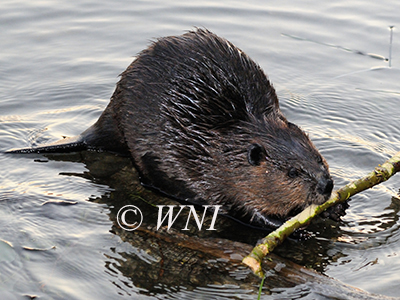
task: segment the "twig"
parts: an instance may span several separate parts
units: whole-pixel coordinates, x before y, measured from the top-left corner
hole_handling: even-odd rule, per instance
[[[389,67],[391,67],[391,63],[392,49],[393,32],[393,30],[394,26],[389,26],[390,31],[390,35],[389,50]]]
[[[331,197],[326,202],[321,205],[312,205],[308,207],[300,213],[286,222],[280,227],[271,233],[261,241],[261,243],[254,247],[250,254],[244,258],[242,262],[251,268],[254,273],[263,279],[264,276],[261,265],[263,259],[268,253],[272,252],[274,248],[283,242],[286,237],[287,237],[297,229],[306,225],[317,215],[335,204],[343,202],[355,194],[365,190],[387,180],[397,172],[400,171],[400,151],[383,164],[364,177],[349,183],[341,188],[332,193]]]

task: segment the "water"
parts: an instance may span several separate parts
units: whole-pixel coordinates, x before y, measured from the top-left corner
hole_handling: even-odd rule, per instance
[[[366,174],[400,149],[398,117],[400,113],[399,62],[400,38],[398,34],[400,4],[395,1],[372,2],[364,1],[310,1],[301,4],[294,1],[201,2],[165,1],[3,1],[0,5],[0,150],[35,145],[80,133],[96,120],[107,104],[120,74],[130,63],[135,55],[157,37],[180,34],[194,26],[205,27],[233,42],[263,67],[277,90],[282,108],[288,119],[305,129],[329,163],[337,187]],[[138,260],[131,264],[148,261],[142,251],[112,232],[112,222],[109,217],[112,208],[113,188],[103,182],[80,176],[69,176],[60,174],[84,174],[88,167],[81,161],[72,162],[39,157],[1,156],[0,190],[0,290],[3,299],[19,299],[25,295],[37,295],[44,299],[189,298],[201,298],[205,295],[224,298],[255,299],[255,295],[235,288],[235,284],[220,288],[193,286],[189,288],[184,280],[177,286],[153,285],[139,286],[123,267],[127,254],[137,253]],[[398,175],[386,183],[352,198],[346,217],[338,224],[320,222],[313,225],[314,237],[310,240],[280,247],[280,254],[341,281],[373,293],[391,296],[400,296],[399,279],[400,263],[399,196],[400,180]],[[383,58],[389,58],[389,25],[394,25],[391,68]]]

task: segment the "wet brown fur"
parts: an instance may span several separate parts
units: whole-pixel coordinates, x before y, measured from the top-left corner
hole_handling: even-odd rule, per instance
[[[98,121],[77,139],[77,144],[85,147],[130,153],[144,184],[180,200],[200,204],[221,204],[225,213],[259,225],[271,225],[270,218],[285,218],[311,203],[322,203],[328,198],[333,186],[326,162],[304,132],[285,118],[280,110],[276,93],[261,68],[242,51],[226,40],[206,30],[200,29],[179,36],[161,38],[139,54],[135,61],[124,71],[108,106]],[[44,147],[38,149],[51,149]]]

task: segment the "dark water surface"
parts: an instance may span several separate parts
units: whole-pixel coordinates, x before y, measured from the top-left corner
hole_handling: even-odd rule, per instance
[[[269,76],[280,96],[281,106],[288,119],[307,131],[328,162],[337,188],[365,174],[400,150],[400,58],[400,38],[396,26],[394,32],[391,68],[386,60],[389,56],[389,25],[400,26],[400,3],[396,1],[309,1],[301,3],[294,1],[223,1],[217,2],[155,1],[18,1],[1,0],[0,8],[0,151],[31,146],[79,134],[97,119],[107,104],[120,74],[130,63],[138,52],[146,47],[153,38],[168,35],[179,35],[195,26],[205,27],[233,42],[259,63]],[[150,267],[153,257],[112,231],[113,200],[117,195],[109,184],[83,175],[88,171],[84,163],[43,157],[0,154],[0,299],[25,299],[24,295],[37,295],[41,299],[116,299],[121,298],[144,299],[196,299],[256,299],[256,295],[238,289],[235,284],[223,286],[196,286],[193,282],[190,289],[184,281],[176,285],[138,285],[122,266],[129,263],[127,254]],[[285,244],[277,252],[298,263],[368,292],[400,297],[400,200],[399,196],[400,178],[398,174],[386,183],[353,197],[346,215],[339,224],[320,222],[312,226],[313,237],[306,241]]]

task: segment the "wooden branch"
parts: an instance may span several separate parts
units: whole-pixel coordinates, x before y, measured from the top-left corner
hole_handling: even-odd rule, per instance
[[[400,171],[400,151],[383,164],[364,177],[349,183],[341,188],[333,192],[331,196],[326,202],[321,205],[311,205],[294,217],[289,220],[262,240],[261,243],[254,247],[250,254],[243,259],[242,262],[251,268],[256,275],[262,278],[264,277],[261,265],[263,258],[268,254],[273,251],[274,248],[283,242],[285,238],[291,234],[297,229],[308,225],[313,218],[333,205],[343,202],[355,194],[365,190],[387,180],[397,172]]]

